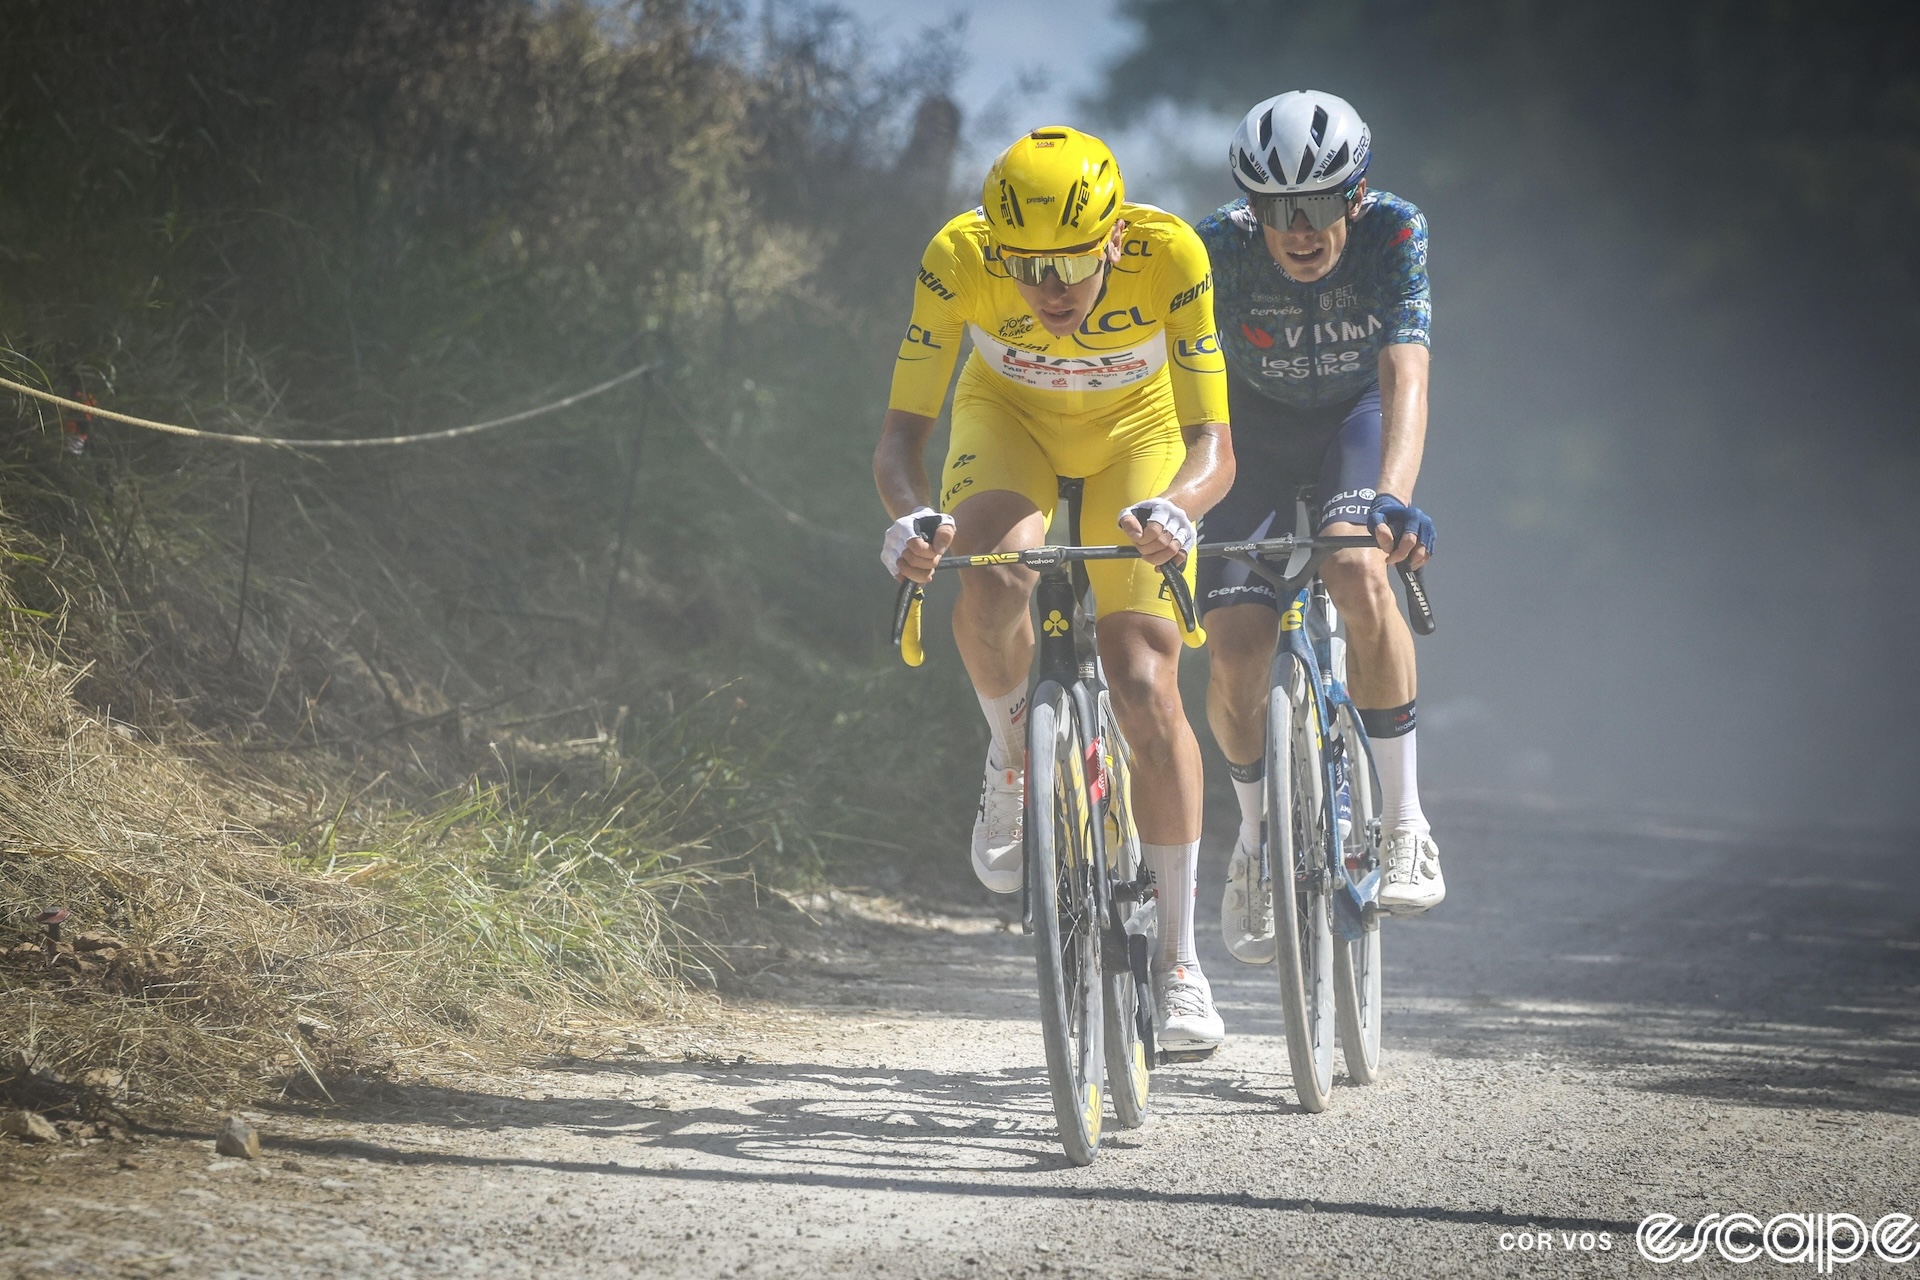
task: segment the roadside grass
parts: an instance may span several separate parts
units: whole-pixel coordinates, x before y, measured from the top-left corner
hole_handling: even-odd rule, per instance
[[[701,999],[682,979],[710,962],[691,926],[711,889],[733,874],[700,831],[704,793],[699,781],[618,763],[600,792],[570,796],[482,779],[413,811],[369,800],[365,781],[331,804],[347,777],[274,778],[212,743],[153,745],[129,727],[89,715],[71,700],[75,671],[15,656],[0,674],[0,988],[0,1099],[47,1110],[90,1113],[120,1105],[214,1104],[279,1091],[326,1099],[371,1077],[496,1064],[563,1042],[573,1021],[668,1016]],[[68,911],[57,945],[31,922],[48,907]]]

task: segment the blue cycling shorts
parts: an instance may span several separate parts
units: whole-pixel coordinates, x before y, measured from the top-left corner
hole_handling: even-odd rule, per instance
[[[1205,541],[1244,541],[1296,532],[1295,500],[1305,500],[1313,532],[1340,521],[1364,525],[1377,488],[1381,465],[1381,402],[1377,384],[1353,402],[1309,410],[1292,409],[1230,380],[1230,416],[1237,477],[1228,495],[1203,518],[1202,536]],[[1210,556],[1199,563],[1196,600],[1201,613],[1234,604],[1258,604],[1279,611],[1275,588],[1240,563]]]

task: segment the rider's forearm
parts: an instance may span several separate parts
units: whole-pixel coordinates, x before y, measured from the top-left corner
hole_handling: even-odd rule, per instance
[[[1423,457],[1428,414],[1429,348],[1417,343],[1400,343],[1384,347],[1379,358],[1379,380],[1382,408],[1382,462],[1378,489],[1411,504]]]
[[[897,519],[919,508],[932,506],[932,494],[924,459],[925,446],[935,426],[934,418],[889,408],[883,420],[881,437],[874,454],[873,471],[879,495],[890,516]]]
[[[1187,450],[1185,459],[1167,489],[1160,495],[1196,519],[1216,505],[1227,493],[1234,481],[1236,467],[1229,427],[1222,423],[1209,423],[1183,429]]]

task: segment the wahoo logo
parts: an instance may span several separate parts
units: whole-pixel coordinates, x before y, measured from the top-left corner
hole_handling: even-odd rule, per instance
[[[1192,302],[1212,289],[1212,281],[1210,272],[1199,282],[1175,296],[1168,308],[1169,314]]]
[[[1239,327],[1244,337],[1255,347],[1263,350],[1272,347],[1275,340],[1273,335],[1264,329],[1242,322]]]
[[[918,271],[918,282],[941,299],[952,302],[956,296],[944,283],[938,276],[923,266]]]

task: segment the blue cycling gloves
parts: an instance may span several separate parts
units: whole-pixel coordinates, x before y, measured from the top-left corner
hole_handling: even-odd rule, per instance
[[[1367,524],[1370,533],[1375,532],[1384,523],[1393,535],[1396,543],[1409,532],[1413,533],[1419,546],[1430,556],[1433,552],[1435,541],[1435,527],[1431,518],[1417,507],[1412,507],[1393,495],[1382,492],[1375,497],[1368,513]]]

